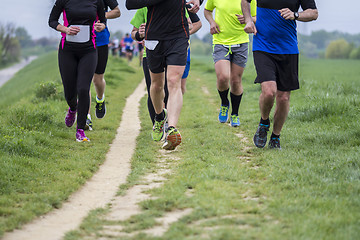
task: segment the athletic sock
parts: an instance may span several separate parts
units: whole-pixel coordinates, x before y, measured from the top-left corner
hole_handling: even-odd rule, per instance
[[[163,109],[162,112],[159,114],[155,114],[155,120],[159,122],[160,121],[164,120],[165,116],[165,113]]]
[[[87,118],[91,120],[91,115],[89,114],[87,114]]]
[[[219,96],[220,94],[221,101],[221,105],[228,106],[229,106],[228,94],[229,90],[228,88],[227,90],[221,91],[218,90]]]
[[[230,96],[232,108],[232,111],[231,115],[235,115],[234,114],[238,115],[239,108],[243,94],[239,95],[234,95],[234,94],[230,92]]]
[[[102,99],[99,99],[96,95],[96,100],[99,102],[103,102],[105,97],[105,94],[104,96],[103,94]]]
[[[270,121],[269,118],[265,120],[261,118],[260,123],[261,124],[266,125],[270,125]]]
[[[278,138],[279,140],[280,136],[281,135],[277,135],[273,133],[272,132],[271,139],[276,138]]]

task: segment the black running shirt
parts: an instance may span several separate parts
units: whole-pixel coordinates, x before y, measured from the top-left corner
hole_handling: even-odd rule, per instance
[[[189,28],[187,20],[185,15],[185,11],[186,1],[184,0],[126,0],[126,5],[127,9],[138,9],[144,7],[148,7],[146,30],[145,40],[170,40],[180,38],[189,38]]]
[[[56,30],[57,26],[61,23],[58,22],[61,14],[63,14],[64,26],[68,27],[72,25],[90,25],[90,40],[85,43],[78,43],[70,42],[66,41],[66,34],[62,32],[61,48],[65,50],[80,49],[92,49],[96,48],[94,24],[97,18],[99,19],[101,23],[106,23],[105,13],[104,9],[103,0],[56,0],[49,17],[49,26]]]

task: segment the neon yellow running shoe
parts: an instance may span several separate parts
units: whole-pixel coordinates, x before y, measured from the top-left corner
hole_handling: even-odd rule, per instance
[[[152,135],[152,139],[155,141],[161,141],[165,133],[165,129],[164,125],[167,120],[167,111],[168,110],[164,109],[165,116],[163,120],[159,121],[156,121],[156,118],[153,126]]]

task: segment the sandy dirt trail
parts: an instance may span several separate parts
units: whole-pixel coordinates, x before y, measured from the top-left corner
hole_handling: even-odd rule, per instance
[[[140,100],[145,94],[145,81],[142,81],[132,95],[128,97],[125,107],[123,111],[122,119],[115,138],[106,157],[104,164],[99,169],[97,173],[78,191],[69,197],[68,201],[65,202],[60,209],[57,209],[35,220],[19,229],[4,235],[3,240],[55,240],[62,239],[67,231],[76,229],[91,210],[98,208],[104,208],[115,196],[120,185],[126,183],[126,179],[131,170],[130,160],[135,150],[136,144],[136,139],[139,134],[140,130],[139,110]]]

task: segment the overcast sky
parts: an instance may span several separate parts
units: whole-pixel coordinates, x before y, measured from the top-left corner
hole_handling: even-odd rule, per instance
[[[0,0],[2,10],[0,16],[0,22],[3,24],[10,22],[15,23],[17,27],[21,26],[26,28],[34,40],[42,37],[61,36],[48,26],[48,17],[53,4],[56,0]],[[353,33],[360,33],[360,24],[359,17],[360,1],[356,0],[351,0],[343,1],[341,6],[338,0],[315,0],[319,11],[319,17],[317,21],[303,24],[304,23],[299,24],[299,32],[307,34],[311,34],[311,31],[323,29],[329,31],[338,30],[342,32]],[[121,30],[125,33],[131,31],[132,27],[129,22],[136,11],[128,11],[124,6],[125,0],[118,0],[120,8],[122,14],[120,18],[115,20],[109,20],[108,24],[111,31]],[[197,34],[202,37],[209,32],[209,26],[203,15],[203,5],[198,14],[202,20],[203,26]]]

